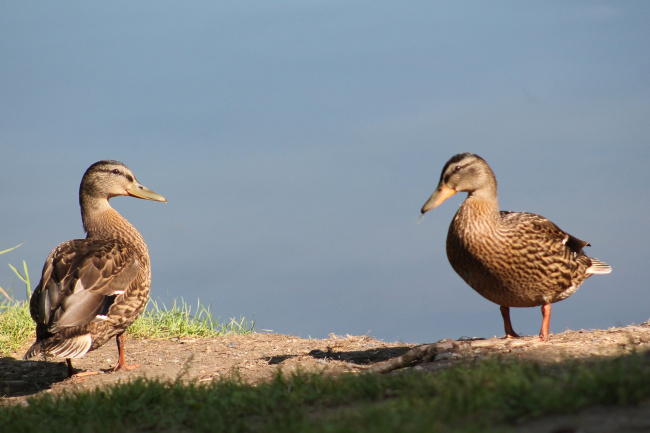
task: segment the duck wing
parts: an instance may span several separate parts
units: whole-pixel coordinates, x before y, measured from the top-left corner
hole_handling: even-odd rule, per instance
[[[557,245],[558,242],[565,246],[568,250],[576,255],[583,253],[583,248],[591,245],[586,241],[584,241],[562,230],[554,223],[546,218],[539,215],[527,212],[520,212],[500,211],[501,221],[508,227],[512,227],[521,241],[528,242],[529,247],[536,244],[540,247],[544,247],[548,248],[551,244]]]
[[[83,326],[92,321],[97,315],[106,313],[116,296],[128,288],[139,272],[140,264],[135,254],[122,242],[115,240],[78,239],[61,244],[50,254],[44,266],[41,280],[30,301],[30,312],[38,327],[50,334],[56,333],[67,328]]]

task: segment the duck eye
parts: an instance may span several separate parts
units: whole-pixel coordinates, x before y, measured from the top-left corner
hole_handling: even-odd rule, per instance
[[[461,166],[459,165],[458,165],[454,167],[454,172],[457,172],[461,170]]]
[[[114,174],[118,174],[120,173],[119,170],[120,169],[113,169],[112,172]]]

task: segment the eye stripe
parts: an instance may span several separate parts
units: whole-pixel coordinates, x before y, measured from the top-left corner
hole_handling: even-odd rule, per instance
[[[117,168],[113,168],[115,169],[101,169],[97,171],[118,175],[120,175],[126,178],[129,182],[133,182],[134,180],[133,176],[129,174],[123,172],[119,169]]]

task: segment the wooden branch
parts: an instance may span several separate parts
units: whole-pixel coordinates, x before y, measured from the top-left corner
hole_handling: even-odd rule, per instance
[[[438,354],[449,351],[455,348],[458,348],[458,342],[450,339],[445,339],[438,341],[440,342],[416,346],[401,356],[392,359],[382,364],[371,367],[369,371],[376,373],[387,373],[397,369],[407,367],[419,363],[428,362],[433,361]]]

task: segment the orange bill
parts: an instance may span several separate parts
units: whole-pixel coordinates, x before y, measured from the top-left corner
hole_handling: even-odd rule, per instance
[[[423,206],[421,210],[422,214],[437,207],[438,206],[447,199],[456,193],[455,190],[441,183],[429,199]]]

